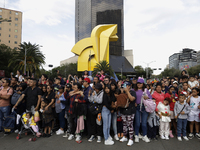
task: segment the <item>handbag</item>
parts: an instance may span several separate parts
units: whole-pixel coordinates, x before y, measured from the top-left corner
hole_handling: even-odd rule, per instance
[[[127,94],[121,93],[123,94],[120,94],[117,98],[117,107],[126,108],[128,107],[129,103],[129,99]]]
[[[151,113],[155,111],[156,107],[156,103],[151,99],[148,99],[144,100],[143,96],[147,94],[147,89],[144,90],[146,91],[144,91],[142,96],[141,99],[140,112],[142,109],[142,104],[143,102],[146,112],[147,112]]]
[[[89,109],[92,114],[95,115],[96,115],[101,112],[102,108],[102,105],[97,103],[90,103]]]

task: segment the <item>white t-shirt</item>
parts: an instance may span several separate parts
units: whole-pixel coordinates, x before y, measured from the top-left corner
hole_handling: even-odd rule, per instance
[[[200,109],[198,109],[198,107],[200,104],[200,96],[197,97],[199,98],[195,98],[192,96],[190,100],[190,105],[189,109],[191,110],[189,114],[190,115],[199,115],[200,111]]]
[[[14,76],[18,78],[18,82],[19,80],[21,83],[23,79],[24,79],[22,75],[21,75],[18,77],[18,75]]]
[[[191,88],[197,85],[199,86],[199,82],[197,81],[192,81],[194,82],[188,81],[188,85],[189,84]]]

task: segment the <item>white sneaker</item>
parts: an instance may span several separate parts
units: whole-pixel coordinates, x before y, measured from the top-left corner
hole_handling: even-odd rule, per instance
[[[138,137],[139,135],[139,139],[142,139],[144,137],[139,133]]]
[[[190,140],[186,137],[188,136],[183,136],[183,139],[187,141],[188,141]]]
[[[113,140],[113,139],[111,135],[109,135],[108,140],[109,138],[112,142]]]
[[[128,141],[128,140],[124,135],[123,138],[119,141],[122,142]]]
[[[148,143],[149,141],[150,143],[150,141],[147,136],[146,134],[145,136],[143,136],[142,140]]]
[[[91,142],[95,139],[94,135],[90,135],[92,136],[87,140],[90,142]]]
[[[165,136],[165,139],[168,140],[169,140],[169,136]]]
[[[62,136],[65,138],[69,137],[68,136],[67,130],[65,135]]]
[[[109,139],[108,139],[106,140],[105,140],[104,144],[107,145],[113,145],[114,143],[115,142]]]
[[[114,137],[114,139],[118,141],[119,139],[118,135],[116,134]]]
[[[139,143],[139,136],[135,135],[135,142],[138,143]]]
[[[133,140],[129,139],[128,144],[127,142],[127,146],[132,146],[134,144]]]
[[[74,137],[73,133],[72,135],[71,133],[68,138],[68,140],[72,140]]]
[[[101,136],[97,136],[97,143],[101,143]]]
[[[160,135],[161,140],[162,139],[165,139],[165,136],[164,135]]]
[[[81,136],[79,135],[77,135],[75,141],[80,141],[81,140]]]
[[[13,132],[18,133],[19,133],[19,130],[18,129]]]
[[[63,130],[60,130],[55,134],[58,135],[64,134],[64,131]]]
[[[182,141],[182,138],[181,137],[177,137],[178,141]]]
[[[60,132],[61,129],[60,129],[56,131],[56,135],[59,131]]]

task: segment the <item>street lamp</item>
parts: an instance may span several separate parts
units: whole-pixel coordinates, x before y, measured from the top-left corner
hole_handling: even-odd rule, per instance
[[[148,63],[144,62],[142,63],[145,63],[147,65],[146,78],[147,80],[148,76],[148,72],[149,64],[154,63],[152,62],[156,62],[157,61],[152,61]]]

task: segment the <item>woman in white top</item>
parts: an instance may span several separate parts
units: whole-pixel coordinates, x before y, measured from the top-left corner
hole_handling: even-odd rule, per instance
[[[21,70],[17,70],[17,74],[18,75],[14,76],[18,78],[18,81],[22,82],[23,78],[24,79],[22,75],[22,71]]]

